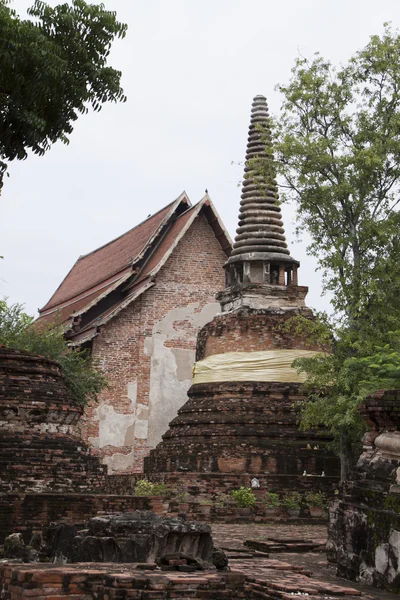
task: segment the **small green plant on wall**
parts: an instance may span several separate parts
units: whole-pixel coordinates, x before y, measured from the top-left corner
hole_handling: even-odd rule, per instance
[[[171,496],[171,491],[165,483],[153,483],[145,479],[137,481],[134,488],[134,492],[135,496],[161,496],[164,498]]]
[[[135,497],[136,496],[149,496],[154,495],[154,484],[147,480],[143,479],[144,480],[138,480],[135,485],[134,490]]]
[[[302,498],[301,494],[297,492],[291,492],[284,495],[281,502],[282,505],[287,511],[298,510],[300,509]]]
[[[232,495],[223,492],[219,492],[215,497],[215,506],[218,508],[223,508],[228,506],[234,502]]]
[[[264,503],[266,508],[271,509],[278,509],[281,505],[280,496],[276,493],[270,492],[266,492],[264,498]]]
[[[185,504],[189,501],[191,497],[186,488],[182,485],[179,486],[173,490],[173,496],[176,501],[180,504]]]
[[[310,492],[306,494],[305,499],[305,500],[308,505],[308,506],[317,508],[326,509],[327,505],[327,498],[325,494],[320,491],[316,491],[318,492]]]
[[[233,490],[230,495],[233,497],[237,504],[239,508],[251,508],[255,506],[256,502],[256,497],[254,493],[251,488],[240,487],[238,490]]]

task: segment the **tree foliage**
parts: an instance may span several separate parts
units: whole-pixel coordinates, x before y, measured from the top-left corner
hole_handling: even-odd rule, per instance
[[[332,352],[313,359],[303,359],[296,362],[297,367],[308,374],[307,384],[311,401],[305,405],[302,424],[306,429],[322,423],[329,427],[342,446],[359,436],[362,426],[355,409],[365,394],[379,388],[399,386],[400,350],[400,275],[399,205],[400,159],[400,34],[386,25],[382,36],[372,36],[368,44],[339,69],[317,54],[310,60],[302,58],[296,61],[289,84],[278,86],[284,97],[282,112],[275,124],[277,158],[276,167],[282,179],[282,202],[292,202],[297,208],[297,231],[309,233],[311,240],[308,251],[316,257],[323,274],[323,290],[331,292],[334,315],[332,319],[324,315],[315,324],[295,319],[291,326],[303,328],[307,335],[323,335],[324,344],[330,339]],[[257,159],[260,171],[271,168],[267,160]]]
[[[79,404],[84,405],[91,401],[97,401],[99,394],[106,385],[106,380],[101,371],[95,369],[91,362],[90,357],[85,351],[71,350],[64,339],[64,331],[62,326],[38,327],[34,325],[34,319],[26,314],[21,304],[13,304],[9,306],[5,300],[0,300],[0,344],[11,348],[28,351],[57,361],[60,365],[68,388],[72,395]]]
[[[284,97],[283,111],[278,124],[277,164],[284,181],[284,199],[296,202],[299,230],[307,230],[312,240],[309,250],[318,260],[323,271],[325,288],[333,293],[333,308],[353,319],[364,319],[371,312],[378,318],[379,309],[398,294],[400,260],[400,245],[398,233],[400,217],[397,207],[399,202],[400,160],[400,65],[398,59],[400,51],[400,35],[386,26],[383,37],[373,36],[365,48],[357,53],[339,71],[317,54],[310,62],[305,59],[298,59],[293,70],[293,76],[288,85],[278,86]]]
[[[0,187],[9,161],[25,159],[29,151],[42,156],[58,139],[68,144],[68,135],[72,132],[74,121],[91,106],[95,111],[99,111],[105,102],[125,101],[125,97],[120,86],[121,73],[106,64],[114,38],[125,36],[127,26],[117,21],[115,12],[106,11],[103,4],[96,5],[77,0],[51,7],[40,0],[36,0],[28,12],[32,19],[23,20],[10,8],[8,0],[0,0]]]

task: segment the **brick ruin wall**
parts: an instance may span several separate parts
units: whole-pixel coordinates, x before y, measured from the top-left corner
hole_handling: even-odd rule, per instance
[[[243,352],[253,352],[265,350],[282,349],[321,350],[320,344],[310,344],[305,336],[295,335],[289,330],[284,329],[286,321],[296,315],[300,315],[309,319],[314,318],[311,310],[307,308],[297,309],[291,311],[278,309],[266,310],[244,308],[234,312],[219,315],[206,325],[199,333],[196,351],[196,360],[201,360],[209,355],[220,354],[232,351]]]
[[[162,442],[147,458],[145,472],[150,473],[170,472],[215,473],[252,473],[258,477],[262,474],[276,476],[302,476],[303,472],[316,475],[323,473],[337,477],[339,465],[336,456],[326,447],[331,438],[325,431],[302,432],[298,428],[299,412],[298,406],[306,399],[299,385],[258,382],[241,382],[240,384],[230,383],[196,384],[189,392],[190,399],[180,410],[177,418],[173,420],[169,429]]]
[[[251,579],[239,572],[228,572],[220,573],[205,571],[199,573],[155,572],[148,570],[135,570],[136,565],[128,564],[119,565],[103,563],[102,564],[68,565],[0,565],[0,582],[3,600],[20,600],[29,596],[41,600],[90,600],[94,597],[98,600],[159,600],[192,599],[215,600],[237,600],[241,599],[254,600],[268,597],[262,581]]]
[[[330,508],[328,541],[328,559],[337,564],[337,572],[340,576],[383,588],[396,593],[400,592],[400,389],[396,390],[379,390],[365,399],[359,410],[368,428],[363,438],[363,451],[356,465]]]
[[[106,468],[89,451],[78,435],[77,424],[82,411],[69,393],[58,364],[51,360],[26,352],[0,347],[0,545],[6,536],[14,532],[22,533],[28,543],[33,532],[43,530],[52,520],[83,524],[93,515],[140,509],[151,509],[161,513],[162,507],[160,499],[140,498],[129,495],[108,494]]]
[[[161,515],[162,507],[159,498],[136,497],[132,495],[74,494],[38,493],[34,494],[26,493],[0,494],[0,546],[4,541],[5,537],[13,533],[21,533],[28,544],[34,532],[41,532],[52,522],[60,522],[74,524],[83,528],[89,519],[95,516],[138,510],[152,510]]]
[[[93,344],[93,356],[107,375],[110,386],[103,394],[99,403],[88,408],[80,423],[83,438],[108,467],[110,473],[140,472],[143,467],[143,458],[156,446],[180,407],[186,400],[186,394],[191,384],[192,372],[198,330],[214,317],[219,308],[214,298],[216,291],[224,287],[224,275],[222,266],[227,259],[205,218],[200,214],[177,246],[156,278],[156,284],[105,326]]]
[[[106,477],[105,469],[96,458],[91,456],[87,447],[80,438],[77,431],[77,423],[82,413],[82,409],[70,395],[58,364],[51,360],[25,352],[0,347],[0,493],[17,492],[68,492],[73,491],[82,493],[104,488]]]

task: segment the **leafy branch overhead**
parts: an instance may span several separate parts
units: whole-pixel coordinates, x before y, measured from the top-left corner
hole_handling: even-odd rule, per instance
[[[284,97],[282,114],[277,126],[277,166],[283,178],[283,200],[296,202],[299,231],[308,231],[312,240],[309,249],[317,258],[324,274],[325,289],[332,292],[334,309],[355,319],[364,318],[367,312],[373,310],[375,319],[379,319],[378,310],[399,293],[400,246],[398,232],[400,221],[399,206],[400,156],[400,65],[398,59],[400,51],[400,36],[387,25],[382,36],[373,36],[365,48],[355,54],[341,70],[336,70],[330,62],[317,55],[311,60],[297,59],[290,84],[278,86]]]
[[[322,271],[324,290],[330,293],[335,316],[320,315],[315,323],[297,317],[289,325],[310,339],[319,340],[325,352],[330,345],[330,352],[311,358],[296,360],[296,367],[307,374],[307,386],[310,395],[302,413],[302,426],[306,429],[326,425],[335,436],[342,458],[342,477],[346,476],[347,460],[352,443],[360,437],[363,425],[356,409],[367,393],[379,388],[400,386],[400,240],[399,236],[400,212],[400,33],[385,25],[383,34],[372,36],[368,44],[339,69],[317,54],[310,61],[303,58],[296,60],[289,83],[278,87],[284,98],[281,116],[274,123],[276,157],[274,165],[280,176],[282,202],[290,202],[296,207],[298,232],[307,232],[311,240],[308,251],[315,256]],[[271,168],[271,160],[258,157],[260,177]]]
[[[53,7],[39,0],[27,11],[33,20],[22,20],[8,5],[8,0],[0,0],[0,187],[9,161],[26,159],[29,151],[42,156],[58,139],[68,144],[68,138],[79,115],[88,112],[88,106],[99,112],[104,102],[115,102],[127,100],[120,85],[121,72],[107,65],[107,61],[114,39],[125,37],[127,25],[118,22],[115,13],[105,10],[104,5],[87,4],[84,0],[76,0]]]

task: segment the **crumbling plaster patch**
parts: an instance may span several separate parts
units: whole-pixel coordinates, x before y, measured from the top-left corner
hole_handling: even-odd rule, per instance
[[[130,401],[131,409],[130,413],[120,413],[116,412],[113,406],[106,403],[101,403],[95,410],[93,419],[99,422],[99,437],[89,437],[89,442],[96,448],[102,448],[106,446],[122,447],[133,444],[134,437],[141,437],[143,434],[143,427],[137,422],[143,419],[143,408],[146,408],[144,415],[147,421],[146,414],[147,408],[137,404],[137,380],[128,383],[127,388],[127,395]],[[135,435],[138,428],[139,435]]]
[[[135,451],[133,450],[129,454],[116,453],[111,456],[105,456],[102,463],[108,466],[108,474],[110,475],[124,471],[129,471],[134,464],[135,460]]]
[[[188,330],[182,327],[183,323],[188,322],[193,332],[202,327],[213,318],[220,308],[218,303],[209,303],[199,310],[199,303],[193,303],[183,307],[173,309],[154,325],[151,339],[146,337],[144,351],[151,356],[150,390],[149,401],[149,420],[148,443],[150,447],[155,447],[161,440],[163,434],[167,431],[169,423],[176,415],[178,410],[187,399],[187,393],[192,381],[192,369],[195,358],[195,351],[187,348],[174,348],[166,346],[165,343],[170,341],[188,338]]]

